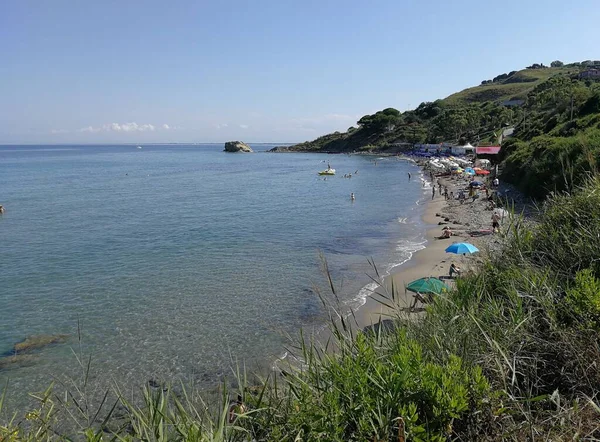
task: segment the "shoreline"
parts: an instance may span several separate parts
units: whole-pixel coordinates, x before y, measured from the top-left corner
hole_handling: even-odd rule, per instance
[[[449,277],[449,268],[452,262],[465,272],[481,261],[480,257],[502,242],[500,235],[491,235],[476,237],[471,236],[470,231],[491,228],[491,221],[487,222],[492,212],[486,209],[487,200],[483,198],[466,202],[462,205],[456,200],[445,200],[444,196],[436,191],[435,198],[426,200],[426,206],[421,218],[425,225],[425,247],[413,253],[410,259],[382,278],[381,284],[366,298],[366,302],[354,312],[357,324],[360,329],[370,328],[383,321],[390,319],[400,311],[407,311],[414,299],[413,293],[405,291],[405,286],[414,280],[425,277],[435,277],[443,280],[447,284],[452,287],[454,283]],[[463,256],[444,252],[446,248],[454,242],[470,242],[481,250],[479,254]],[[467,179],[449,176],[434,177],[434,181],[427,181],[432,187],[439,181],[455,194],[468,183]],[[383,305],[378,299],[387,302],[394,289],[396,310]],[[446,225],[452,229],[453,237],[446,239],[440,239],[442,228]],[[428,170],[419,163],[423,175],[427,174]],[[421,311],[422,304],[418,302],[416,312]]]

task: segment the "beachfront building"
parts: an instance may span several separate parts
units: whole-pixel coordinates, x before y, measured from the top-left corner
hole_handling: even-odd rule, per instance
[[[499,146],[479,146],[477,147],[476,148],[476,152],[477,156],[482,155],[497,155],[500,151],[501,147]]]
[[[440,143],[438,144],[415,144],[414,147],[415,150],[420,152],[433,154],[436,155],[447,154],[451,153],[452,145],[447,143]]]
[[[465,144],[467,145],[459,146],[452,146],[451,150],[451,154],[460,156],[465,155],[470,155],[475,153],[475,147],[473,146],[469,143]]]

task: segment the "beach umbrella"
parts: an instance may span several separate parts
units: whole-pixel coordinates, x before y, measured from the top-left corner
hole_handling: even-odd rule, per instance
[[[481,186],[484,184],[478,181],[471,181],[469,184],[470,187],[476,187]]]
[[[437,278],[433,277],[424,277],[411,282],[406,286],[406,290],[417,293],[424,294],[440,294],[444,292],[449,290],[449,288],[444,282]]]
[[[464,169],[465,173],[469,174],[470,175],[475,175],[476,173],[476,171],[472,168],[470,167],[468,167]]]
[[[473,245],[469,243],[454,243],[444,250],[449,253],[462,254],[471,254],[479,251],[479,249]]]
[[[490,171],[481,169],[477,170],[475,172],[476,175],[486,175],[490,174]]]

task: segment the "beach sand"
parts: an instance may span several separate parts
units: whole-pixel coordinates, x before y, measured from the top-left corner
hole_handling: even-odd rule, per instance
[[[422,220],[427,224],[426,239],[426,247],[414,253],[410,260],[398,267],[397,271],[384,278],[383,282],[367,299],[365,304],[354,313],[359,327],[364,328],[390,318],[391,310],[376,299],[389,298],[393,286],[396,297],[396,306],[402,309],[408,309],[413,302],[414,294],[405,290],[405,286],[416,279],[430,276],[442,279],[451,287],[455,281],[449,278],[449,266],[454,262],[464,273],[481,261],[480,255],[487,252],[489,241],[499,242],[494,236],[480,237],[471,237],[467,231],[490,228],[491,224],[487,221],[492,211],[485,210],[486,202],[483,197],[474,202],[468,201],[461,205],[457,200],[447,201],[437,191],[435,198],[428,201]],[[454,242],[469,242],[478,247],[482,253],[466,256],[446,253],[445,249]],[[468,180],[462,180],[442,178],[440,182],[456,195],[459,189],[467,186]],[[447,239],[438,239],[445,225],[449,226],[454,232],[452,237]],[[424,306],[418,302],[417,311]],[[446,217],[451,219],[447,222],[443,221]]]

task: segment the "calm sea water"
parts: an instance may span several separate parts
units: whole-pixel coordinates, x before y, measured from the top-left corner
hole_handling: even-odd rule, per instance
[[[92,377],[95,382],[115,381],[133,386],[151,379],[179,378],[209,385],[230,369],[234,357],[251,366],[283,355],[284,333],[295,334],[299,327],[318,327],[321,323],[321,304],[311,289],[324,285],[318,253],[322,251],[341,290],[341,299],[348,308],[362,304],[372,272],[366,258],[373,258],[383,273],[408,259],[425,242],[419,202],[424,196],[415,165],[392,158],[339,155],[265,153],[269,145],[255,145],[256,154],[230,154],[222,152],[222,145],[131,145],[125,146],[0,146],[0,202],[7,210],[0,220],[0,354],[10,352],[14,344],[33,334],[69,334],[68,343],[41,348],[30,365],[0,370],[0,383],[10,378],[10,391],[17,396],[43,388],[53,379],[64,380],[81,374],[73,353],[79,353],[78,321],[81,327],[81,353],[92,356]],[[324,181],[316,172],[326,167],[328,160],[339,174]],[[343,173],[359,172],[350,179],[342,178]],[[408,183],[407,172],[414,178]]]

